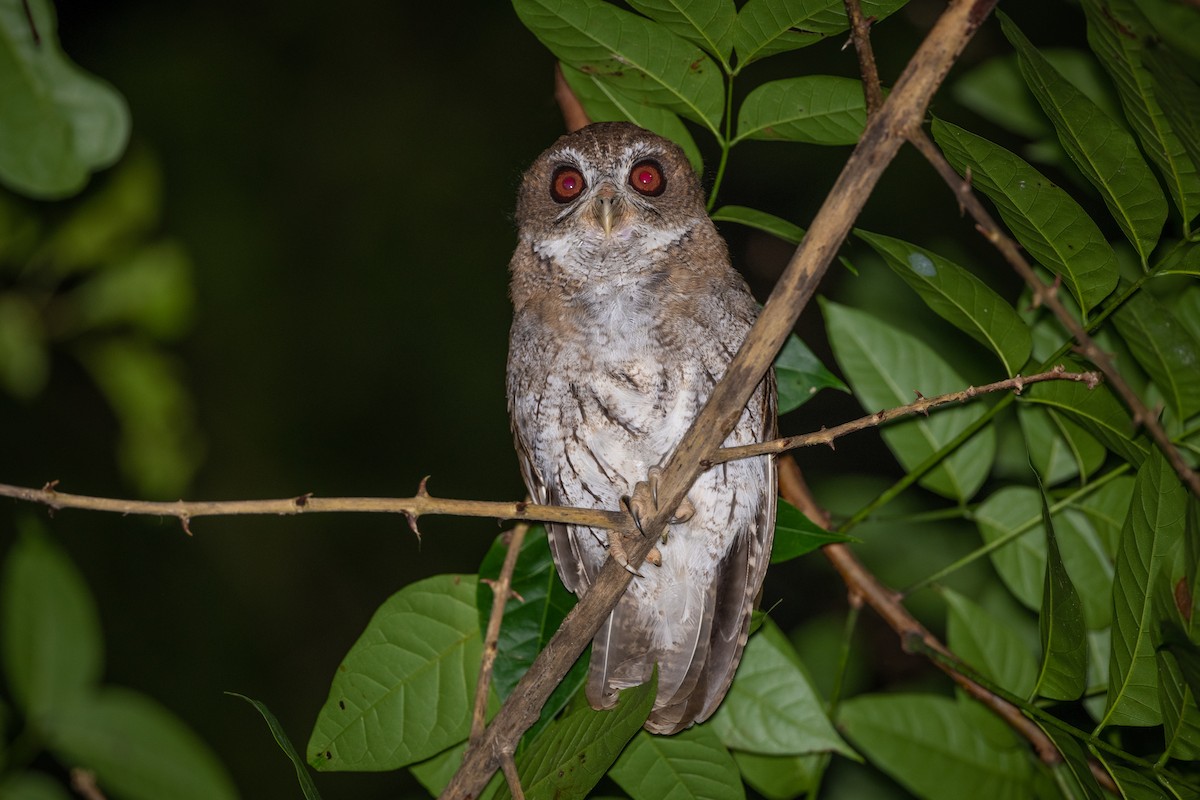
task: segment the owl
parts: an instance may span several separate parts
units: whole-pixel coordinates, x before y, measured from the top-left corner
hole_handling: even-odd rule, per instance
[[[513,320],[507,369],[507,399],[520,464],[529,493],[539,503],[613,510],[627,506],[637,484],[656,476],[713,390],[756,319],[758,308],[743,279],[731,268],[727,248],[705,211],[701,185],[679,146],[629,123],[597,123],[560,138],[534,162],[523,177],[516,206],[520,240],[510,263]],[[619,690],[647,682],[658,664],[657,697],[645,727],[653,733],[671,734],[710,717],[725,696],[746,644],[751,615],[771,553],[776,506],[776,472],[771,456],[721,463],[702,473],[665,530],[652,561],[641,566],[621,600],[594,638],[586,694],[594,709],[612,707]],[[620,550],[609,531],[551,523],[547,534],[557,570],[567,588],[580,596],[587,592],[610,553]],[[777,392],[770,373],[756,389],[725,445],[743,445],[775,437]]]

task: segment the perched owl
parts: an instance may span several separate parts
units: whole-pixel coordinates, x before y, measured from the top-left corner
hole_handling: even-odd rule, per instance
[[[514,314],[507,371],[508,405],[525,483],[538,503],[618,510],[636,486],[668,459],[750,330],[759,310],[742,278],[731,268],[726,246],[705,211],[701,187],[682,150],[669,141],[629,123],[597,123],[559,139],[525,172],[518,198],[519,243],[510,264]],[[720,463],[700,476],[657,546],[661,565],[645,564],[594,639],[586,696],[595,709],[614,705],[619,690],[646,682],[658,663],[658,694],[645,728],[655,733],[672,734],[710,716],[726,694],[746,643],[751,614],[769,560],[776,508],[776,473],[771,457]],[[609,531],[549,524],[549,540],[556,566],[568,590],[585,594],[609,555]],[[747,444],[775,437],[776,393],[772,374],[757,388],[725,445]]]

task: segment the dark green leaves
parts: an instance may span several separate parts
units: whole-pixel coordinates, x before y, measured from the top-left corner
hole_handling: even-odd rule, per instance
[[[1067,572],[1061,556],[1048,504],[1044,492],[1039,491],[1042,508],[1042,519],[1047,541],[1046,569],[1039,623],[1042,657],[1035,694],[1057,700],[1076,700],[1086,688],[1087,666],[1087,652],[1086,629],[1079,595]]]
[[[1006,15],[998,12],[1005,34],[1017,50],[1022,75],[1055,128],[1061,143],[1072,160],[1100,193],[1114,218],[1125,233],[1144,265],[1154,248],[1166,217],[1166,204],[1157,182],[1142,157],[1132,136],[1057,72],[1029,42]]]
[[[838,0],[750,0],[740,10],[734,32],[734,43],[740,68],[753,61],[770,55],[811,45],[829,36],[844,32],[848,26],[843,4]],[[867,0],[861,4],[864,17],[880,20],[902,7],[908,0]]]
[[[783,140],[828,145],[846,145],[856,143],[866,124],[865,101],[860,81],[833,76],[806,76],[769,82],[757,87],[744,100],[739,112],[735,142],[744,139]]]
[[[710,725],[699,725],[669,737],[657,736],[641,731],[634,737],[612,769],[610,775],[634,800],[688,800],[704,798],[727,798],[734,800],[745,796],[737,765]]]
[[[1136,359],[1162,393],[1167,405],[1181,421],[1200,411],[1200,344],[1187,328],[1160,302],[1152,295],[1143,290],[1132,295],[1114,315],[1114,323]]]
[[[854,541],[853,539],[833,531],[826,531],[811,521],[799,510],[786,501],[778,499],[775,533],[770,563],[781,563],[799,557],[829,543]]]
[[[586,74],[596,76],[614,85],[626,96],[658,105],[698,122],[717,135],[722,117],[724,96],[720,69],[703,51],[656,23],[598,0],[513,0],[513,6],[521,20],[560,60]]]
[[[629,5],[636,10],[657,21],[673,33],[697,44],[716,57],[728,69],[733,47],[733,36],[737,13],[732,0],[630,0]]]
[[[1013,308],[984,283],[962,267],[932,252],[895,238],[858,230],[855,234],[874,248],[897,275],[910,285],[934,312],[994,352],[1000,359],[1008,375],[1015,375],[1028,359],[1033,344],[1029,329]]]
[[[4,97],[4,112],[0,117],[0,180],[19,192],[38,198],[57,198],[74,194],[84,186],[90,173],[113,164],[125,149],[131,125],[125,100],[108,84],[78,68],[59,48],[53,6],[46,0],[32,0],[0,4],[0,96]]]
[[[820,390],[826,387],[849,392],[848,387],[822,364],[802,340],[791,334],[776,358],[774,366],[778,392],[777,408],[778,414],[784,414],[801,406]]]
[[[240,694],[230,692],[226,694],[242,699],[253,707],[262,716],[278,746],[292,763],[296,773],[297,779],[306,800],[321,800],[321,796],[315,785],[304,761],[297,752],[282,726],[276,717],[264,703]]]
[[[1069,195],[1016,155],[957,126],[935,119],[931,128],[936,140],[953,166],[964,176],[970,169],[972,185],[987,194],[1014,235],[1042,265],[1061,277],[1086,314],[1115,288],[1118,278],[1115,254],[1098,227]]]
[[[826,301],[822,306],[834,355],[860,403],[870,412],[907,404],[916,399],[916,392],[929,396],[963,389],[968,384],[937,353],[913,337],[865,313]],[[903,468],[913,469],[950,442],[985,410],[977,403],[889,425],[883,429],[882,436]],[[944,496],[964,501],[974,495],[990,470],[995,448],[994,432],[989,428],[972,438],[924,476],[920,484]]]
[[[409,585],[383,603],[342,662],[332,682],[329,697],[318,716],[307,750],[308,763],[320,770],[391,770],[427,758],[464,739],[469,731],[472,696],[482,650],[476,606],[476,578],[472,575],[439,575]]]
[[[616,707],[605,711],[598,711],[585,707],[572,711],[549,727],[525,752],[517,761],[517,768],[525,794],[530,797],[551,797],[567,800],[586,797],[588,793],[616,760],[625,746],[643,725],[653,705],[657,688],[657,669],[653,679],[645,684],[622,691]],[[496,797],[501,798],[511,797],[505,785]]]
[[[804,234],[804,230],[792,223],[768,213],[747,207],[731,205],[720,208],[711,214],[712,219],[717,222],[733,222],[768,233],[792,244],[799,244]]]

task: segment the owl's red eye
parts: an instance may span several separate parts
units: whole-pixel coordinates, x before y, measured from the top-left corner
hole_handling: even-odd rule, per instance
[[[573,167],[565,166],[560,166],[553,174],[550,190],[551,198],[559,203],[566,203],[577,197],[585,187],[585,182],[581,173]]]
[[[635,190],[644,195],[652,197],[660,195],[664,191],[666,182],[659,164],[652,160],[643,160],[634,165],[629,175],[629,183]]]

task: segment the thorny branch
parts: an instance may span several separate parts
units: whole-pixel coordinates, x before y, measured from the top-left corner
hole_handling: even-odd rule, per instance
[[[310,493],[283,499],[225,501],[145,501],[87,496],[57,491],[57,480],[39,489],[0,484],[0,495],[44,505],[53,510],[76,509],[143,515],[176,517],[190,535],[190,520],[196,517],[257,514],[294,515],[303,513],[358,512],[403,514],[417,534],[416,521],[422,515],[455,515],[535,522],[557,522],[631,532],[633,525],[627,513],[576,507],[538,505],[528,502],[488,502],[435,497],[429,494],[423,479],[416,496],[405,498],[323,498]],[[737,447],[719,448],[701,462],[706,468],[714,464],[821,444],[832,446],[837,438],[911,415],[926,414],[953,403],[963,403],[987,393],[1011,390],[1020,393],[1025,385],[1046,381],[1063,380],[1082,382],[1093,388],[1101,379],[1096,372],[1068,372],[1059,366],[1043,373],[1015,377],[930,398],[916,392],[918,399],[909,404],[888,409],[820,431]]]

